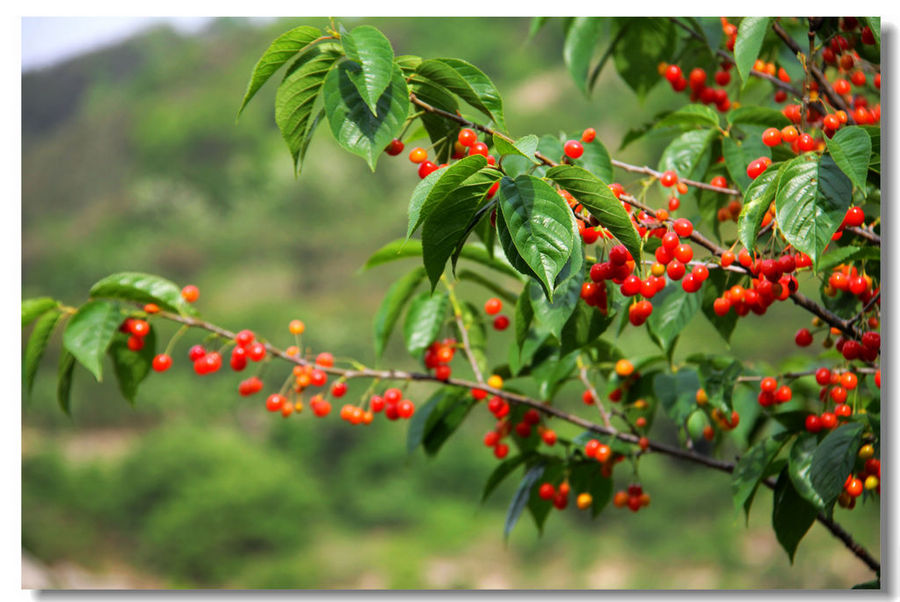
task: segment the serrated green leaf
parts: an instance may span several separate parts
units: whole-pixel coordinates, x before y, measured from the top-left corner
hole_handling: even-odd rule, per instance
[[[780,170],[785,164],[772,164],[749,185],[744,195],[744,204],[738,219],[738,229],[741,241],[748,250],[754,250],[762,221],[776,194]]]
[[[569,165],[560,165],[549,170],[546,175],[571,194],[606,228],[637,258],[641,256],[641,240],[633,223],[621,203],[609,189],[607,184],[583,168]]]
[[[816,435],[806,432],[801,432],[791,448],[788,469],[790,478],[798,494],[822,512],[827,507],[824,501],[814,488],[810,479],[810,471],[813,455],[818,445],[818,440]],[[807,412],[803,411],[804,421]]]
[[[548,298],[552,300],[554,281],[571,255],[574,242],[572,235],[570,209],[559,193],[542,180],[533,176],[523,175],[514,179],[503,177],[497,197],[502,216],[515,247],[522,259],[533,271],[543,286]]]
[[[418,267],[413,270],[392,284],[385,296],[375,315],[373,324],[376,359],[381,357],[396,323],[405,306],[419,285],[425,277],[425,271],[423,267]]]
[[[486,158],[479,154],[468,156],[445,168],[440,169],[427,176],[416,188],[411,199],[408,211],[409,218],[408,223],[407,238],[412,235],[423,221],[428,218],[432,211],[465,181],[484,168],[487,164]]]
[[[476,173],[453,189],[431,209],[422,226],[422,248],[424,264],[434,290],[444,270],[445,265],[455,250],[463,244],[470,231],[470,223],[484,200],[490,188],[500,176],[499,172],[486,170]]]
[[[524,157],[528,159],[533,163],[538,163],[534,156],[539,144],[539,138],[535,135],[527,135],[518,139],[511,143],[504,138],[494,134],[492,138],[495,150],[501,156],[515,155]]]
[[[425,60],[419,65],[417,72],[450,90],[469,104],[483,113],[495,122],[502,131],[507,130],[503,114],[502,98],[493,83],[486,75],[473,65],[463,60],[454,58],[440,58]]]
[[[648,329],[652,338],[667,355],[671,355],[675,342],[680,334],[701,307],[702,294],[685,292],[680,286],[669,286],[655,297],[653,311],[647,321]]]
[[[508,538],[511,531],[517,522],[528,502],[532,488],[539,478],[543,475],[545,468],[544,462],[539,461],[527,471],[513,497],[507,512],[504,528],[504,537]]]
[[[57,301],[49,297],[42,297],[23,300],[21,306],[21,314],[22,328],[26,327],[49,310],[60,305]]]
[[[779,228],[793,248],[808,254],[816,266],[832,236],[840,225],[852,200],[851,183],[827,154],[814,161],[815,155],[805,155],[787,162],[779,178],[776,199],[776,212]]]
[[[689,104],[667,114],[663,117],[652,124],[651,129],[660,129],[675,128],[683,130],[689,130],[699,128],[697,127],[706,129],[719,127],[719,118],[714,109],[708,106],[701,104]]]
[[[316,102],[327,74],[337,58],[336,53],[309,53],[298,59],[299,65],[289,73],[277,90],[275,102],[275,120],[293,158],[295,171],[300,174],[304,157],[318,120],[311,119]]]
[[[27,342],[22,362],[23,378],[23,389],[26,397],[30,396],[37,370],[51,336],[64,315],[59,309],[51,309],[44,312],[37,321]]]
[[[63,343],[65,348],[100,381],[102,380],[102,359],[122,321],[122,313],[117,304],[104,300],[92,300],[84,304],[70,320],[64,332]]]
[[[613,168],[610,156],[606,148],[600,141],[595,138],[591,143],[583,143],[583,154],[577,161],[578,164],[597,176],[603,181],[613,181]]]
[[[876,49],[880,52],[881,25],[880,21],[881,17],[875,16],[877,17],[864,17],[865,22],[869,27],[872,33],[875,40],[875,45]]]
[[[815,491],[821,498],[826,506],[831,506],[840,494],[847,476],[852,472],[860,444],[864,424],[852,422],[840,426],[826,436],[817,447],[813,455],[809,471],[809,479]]]
[[[792,565],[797,546],[816,519],[818,512],[808,501],[798,494],[785,468],[778,478],[773,494],[773,504],[772,523],[776,538],[788,555]]]
[[[436,338],[444,321],[447,316],[450,303],[447,294],[440,294],[432,296],[430,292],[424,292],[413,299],[407,312],[404,324],[404,333],[407,349],[412,357],[418,358],[421,354]]]
[[[867,247],[860,247],[852,245],[848,245],[843,247],[835,247],[831,248],[823,255],[816,268],[818,272],[829,272],[834,268],[841,264],[856,260],[865,260],[869,259],[874,260],[880,259],[881,253],[879,248]]]
[[[867,191],[866,182],[870,159],[872,152],[872,141],[868,133],[859,126],[849,126],[839,130],[830,138],[826,138],[827,149],[837,165],[850,180],[865,196]]]
[[[601,19],[597,17],[575,17],[569,27],[566,36],[563,49],[564,62],[579,89],[586,95],[588,94],[588,74],[592,57],[599,38],[601,23]]]
[[[735,63],[744,87],[749,79],[752,67],[759,55],[763,42],[771,21],[771,17],[744,17],[739,24],[734,47]]]
[[[666,18],[624,18],[616,18],[616,25],[620,28],[627,28],[621,34],[621,38],[614,51],[614,62],[618,73],[626,83],[637,95],[639,99],[643,99],[649,90],[661,80],[658,71],[658,64],[669,59],[672,51],[672,42],[675,37],[674,25]]]
[[[369,108],[373,115],[377,115],[377,102],[390,84],[394,70],[394,56],[390,41],[376,28],[366,25],[361,25],[348,32],[343,32],[341,36],[341,42],[347,57],[361,66],[361,71],[348,73],[361,97]]]
[[[144,304],[153,303],[165,310],[181,314],[196,315],[196,310],[182,298],[180,288],[169,280],[154,275],[136,272],[123,272],[110,275],[94,284],[90,290],[91,298],[109,298],[135,302]]]
[[[578,303],[574,311],[564,326],[560,335],[561,351],[564,355],[594,343],[606,330],[613,321],[615,314],[611,309],[606,315],[599,310],[584,303]]]
[[[132,351],[127,347],[127,336],[115,337],[107,350],[112,361],[118,384],[121,393],[130,403],[134,404],[139,385],[150,373],[153,359],[155,355],[156,343],[155,332],[152,328],[144,338],[144,346],[138,351]]]
[[[726,114],[726,118],[729,124],[734,125],[754,125],[765,126],[766,128],[773,127],[780,129],[791,124],[781,111],[772,108],[759,106],[743,106],[738,108],[731,110]]]
[[[239,115],[254,95],[269,78],[273,74],[285,63],[309,46],[313,42],[323,35],[318,28],[307,26],[300,26],[289,31],[276,38],[259,60],[254,68],[238,114]]]
[[[432,144],[436,163],[448,162],[454,149],[453,148],[459,132],[459,124],[440,115],[424,111],[419,117]],[[449,90],[418,73],[410,74],[408,83],[410,91],[416,95],[419,99],[433,107],[449,113],[456,114],[459,110],[457,99]]]
[[[365,159],[372,171],[387,145],[400,134],[409,112],[409,92],[400,68],[394,64],[390,84],[378,100],[375,113],[371,112],[352,80],[362,70],[359,65],[351,61],[345,61],[335,65],[326,76],[322,91],[326,115],[334,137],[344,149]]]
[[[732,475],[732,491],[734,504],[736,511],[744,510],[747,517],[756,491],[768,468],[786,442],[789,437],[783,433],[762,439],[750,448],[738,461]]]
[[[556,291],[552,302],[548,300],[541,287],[536,281],[530,280],[526,286],[530,299],[530,305],[533,311],[536,327],[560,340],[562,330],[580,301],[581,283],[583,278],[577,277],[566,279],[564,284]]]
[[[590,461],[575,462],[570,465],[570,479],[572,490],[575,496],[581,493],[589,493],[592,499],[590,508],[592,517],[596,517],[612,499],[613,489],[613,482],[611,478],[604,477],[602,473],[603,467],[599,462]]]
[[[408,433],[407,448],[411,454],[420,444],[424,449],[426,454],[434,457],[441,447],[458,428],[476,402],[466,390],[455,387],[443,387],[434,393],[422,408],[418,409],[411,419]],[[415,420],[421,412],[422,416]]]
[[[58,370],[57,397],[58,403],[62,411],[67,415],[71,415],[70,403],[71,389],[76,358],[64,348],[60,354]]]
[[[730,339],[739,318],[735,312],[730,311],[722,317],[714,312],[714,301],[723,294],[725,290],[738,283],[743,279],[743,274],[723,270],[715,269],[709,271],[709,276],[703,288],[702,311],[706,317],[726,342],[730,344]]]
[[[710,145],[718,132],[713,129],[693,130],[683,133],[672,141],[663,152],[658,164],[658,170],[662,172],[673,169],[681,178],[701,178],[706,169]]]
[[[395,239],[382,247],[371,256],[360,270],[363,271],[379,265],[402,259],[422,256],[422,244],[420,240],[413,239],[409,240],[401,239]],[[520,274],[507,263],[498,258],[492,258],[485,248],[474,243],[470,243],[462,247],[461,257],[465,258],[515,278],[521,278]]]

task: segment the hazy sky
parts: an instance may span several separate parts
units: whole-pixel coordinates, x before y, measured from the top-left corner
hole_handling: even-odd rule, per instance
[[[190,32],[197,31],[210,21],[212,17],[28,17],[22,19],[22,70],[51,65],[72,56],[120,41],[141,30],[162,23],[169,23],[181,31]]]

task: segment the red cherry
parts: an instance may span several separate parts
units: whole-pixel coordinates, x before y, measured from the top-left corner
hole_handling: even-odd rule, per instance
[[[802,328],[798,330],[795,336],[795,342],[797,346],[803,347],[807,347],[813,342],[813,338],[811,332],[806,328]]]
[[[385,150],[386,153],[391,156],[396,156],[403,152],[404,148],[404,144],[401,140],[397,139],[393,139],[388,145]]]
[[[596,132],[594,128],[588,128],[583,131],[581,139],[582,143],[589,143],[593,142],[596,136]]]
[[[508,317],[504,315],[500,315],[495,318],[493,322],[493,327],[495,330],[502,331],[509,327],[510,321]]]
[[[468,128],[464,128],[460,130],[458,136],[458,140],[460,144],[466,147],[471,147],[477,140],[477,135],[475,131]]]
[[[575,140],[568,140],[564,145],[564,152],[566,156],[573,159],[577,159],[582,156],[584,150],[583,145],[579,142]]]
[[[660,184],[664,187],[670,187],[678,183],[678,177],[676,173],[671,170],[667,170],[661,174],[660,178]]]
[[[182,289],[181,294],[182,297],[186,302],[191,303],[195,302],[199,296],[199,290],[197,286],[191,285],[187,285]]]
[[[418,170],[418,174],[421,179],[426,178],[430,174],[438,169],[438,166],[432,162],[426,160],[420,164]]]
[[[762,135],[762,141],[764,145],[771,147],[778,146],[782,141],[782,134],[780,130],[776,128],[772,127],[765,130]]]
[[[813,414],[808,414],[805,420],[805,427],[808,432],[812,433],[816,433],[821,430],[822,426],[820,419],[817,415]]]
[[[152,362],[152,367],[154,371],[159,372],[163,372],[167,370],[171,367],[172,363],[172,357],[166,354],[160,354],[155,356]]]
[[[347,390],[347,386],[345,382],[338,381],[333,384],[331,390],[331,395],[336,398],[340,398],[345,394]]]
[[[247,352],[245,348],[241,347],[234,347],[230,357],[230,366],[235,371],[241,371],[247,366]]]
[[[190,348],[188,356],[191,361],[195,361],[204,356],[206,352],[203,346],[199,345],[196,345]]]
[[[256,342],[247,347],[247,355],[250,360],[257,362],[263,359],[266,354],[266,348],[262,343]]]

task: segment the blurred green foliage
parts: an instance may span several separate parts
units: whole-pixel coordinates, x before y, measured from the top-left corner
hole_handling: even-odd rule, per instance
[[[612,507],[593,522],[573,510],[550,518],[542,539],[525,519],[504,547],[501,520],[515,483],[505,483],[482,508],[478,506],[483,483],[496,461],[479,440],[491,422],[478,410],[434,460],[406,455],[404,426],[380,421],[353,430],[334,416],[319,421],[306,414],[286,420],[266,414],[259,399],[242,399],[235,392],[237,377],[224,374],[197,380],[182,357],[193,340],[181,340],[174,370],[148,379],[133,408],[122,400],[113,382],[96,383],[78,368],[70,420],[55,406],[55,348],[50,349],[30,402],[23,406],[23,549],[48,564],[68,560],[99,571],[115,559],[174,587],[845,587],[869,578],[866,570],[818,526],[801,545],[792,569],[770,530],[768,493],[756,501],[749,529],[732,513],[727,476],[651,457],[641,463],[642,484],[653,496],[652,507],[636,516]],[[231,329],[248,327],[287,344],[286,323],[297,316],[307,321],[305,344],[372,363],[371,318],[391,280],[416,263],[404,261],[357,274],[369,254],[403,233],[408,196],[418,178],[404,157],[380,162],[378,174],[339,150],[324,129],[316,136],[302,177],[297,180],[271,114],[273,87],[263,89],[236,125],[234,120],[250,69],[271,39],[301,19],[260,24],[222,18],[194,37],[184,37],[164,27],[52,68],[23,74],[23,296],[46,295],[79,303],[92,283],[115,270],[147,271],[200,286],[203,315]],[[609,68],[603,73],[593,98],[581,96],[561,63],[562,27],[551,21],[529,42],[526,19],[366,19],[391,38],[396,54],[461,57],[483,68],[504,94],[508,124],[514,134],[576,132],[591,125],[617,158],[655,166],[663,141],[652,138],[615,153],[626,130],[680,100],[658,85],[641,104]],[[742,357],[777,361],[792,353],[757,334],[759,318],[750,317],[735,330],[733,351]],[[869,507],[838,515],[869,549],[879,550],[878,513]],[[714,353],[727,347],[699,316],[683,336],[676,359],[696,349]],[[785,304],[766,315],[767,332],[789,332],[804,314]],[[626,330],[616,343],[632,356],[653,352],[646,333]],[[385,353],[384,366],[412,366],[396,336]],[[504,363],[508,334],[490,336],[489,355]],[[486,293],[466,282],[459,291],[478,304]],[[582,406],[574,384],[560,398],[573,409]],[[661,419],[653,435],[674,442],[676,433]],[[277,387],[285,375],[272,369],[264,380]],[[351,383],[348,400],[364,393],[366,383]],[[412,398],[424,400],[428,387],[413,385]],[[629,484],[628,467],[621,467],[617,487]],[[166,341],[175,329],[160,325],[159,340]]]

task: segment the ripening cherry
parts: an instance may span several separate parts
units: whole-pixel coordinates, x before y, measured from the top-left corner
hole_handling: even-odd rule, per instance
[[[836,79],[833,84],[833,88],[836,93],[840,95],[847,95],[850,91],[850,83],[845,79]],[[852,56],[850,60],[852,61]]]
[[[259,392],[264,387],[262,382],[258,377],[254,376],[241,382],[238,388],[239,394],[243,396],[248,396]]]
[[[126,344],[129,350],[133,351],[137,351],[141,350],[144,346],[144,338],[132,335],[127,339]]]
[[[613,498],[613,502],[614,506],[621,508],[626,506],[629,499],[629,495],[624,491],[617,491]]]
[[[413,414],[415,409],[414,403],[407,399],[404,399],[397,403],[397,412],[400,417],[406,419],[410,418]]]
[[[771,147],[778,146],[782,141],[782,132],[776,128],[772,127],[765,130],[762,135],[762,141],[764,145]]]
[[[310,407],[312,408],[313,412],[316,417],[325,417],[331,412],[331,403],[316,395],[310,402]]]
[[[863,490],[863,484],[861,480],[857,478],[851,478],[847,485],[846,484],[845,489],[849,495],[853,497],[857,497],[861,495]]]
[[[822,429],[822,425],[820,419],[817,415],[813,414],[808,414],[805,419],[805,427],[808,432],[813,433],[817,433]]]
[[[668,276],[671,280],[676,281],[680,280],[684,276],[686,269],[684,263],[674,258],[668,265],[666,270]]]
[[[418,170],[418,174],[421,179],[426,178],[430,174],[438,169],[439,169],[438,165],[430,161],[425,161],[420,164]]]
[[[585,443],[584,450],[585,455],[591,458],[594,458],[600,445],[600,441],[596,439],[591,439]]]
[[[670,212],[674,212],[680,208],[680,202],[679,197],[673,196],[668,199],[668,208]]]
[[[237,346],[231,350],[232,352],[230,358],[230,366],[235,371],[240,371],[246,368],[247,362],[247,352],[245,348]]]
[[[484,308],[485,312],[489,315],[494,315],[499,313],[502,309],[502,302],[499,298],[493,297],[485,302]]]
[[[596,132],[594,128],[586,128],[582,134],[581,141],[584,143],[589,143],[593,142],[596,137]]]
[[[798,330],[795,336],[795,344],[801,347],[806,347],[810,345],[813,341],[813,337],[808,328],[802,328]]]
[[[673,84],[677,81],[682,77],[682,73],[680,67],[677,65],[669,65],[665,70],[664,75],[665,79],[671,83],[669,84]]]
[[[333,383],[331,390],[331,394],[333,397],[340,398],[346,393],[347,389],[347,384],[341,381]]]
[[[786,403],[792,399],[792,389],[787,385],[783,385],[775,391],[775,398],[777,403]]]
[[[245,329],[238,332],[235,336],[235,340],[237,344],[241,347],[246,347],[253,343],[255,339],[255,336],[253,332]]]
[[[260,342],[256,342],[247,347],[247,355],[249,359],[255,362],[261,361],[265,357],[266,353],[266,349],[264,345]]]
[[[834,414],[829,412],[824,412],[820,417],[820,422],[823,429],[830,430],[837,426],[837,420]]]
[[[714,311],[718,316],[722,316],[726,315],[729,311],[731,307],[731,302],[727,298],[721,297],[715,299],[713,306]]]
[[[190,348],[188,356],[191,361],[195,361],[202,357],[207,353],[204,347],[200,345],[195,345]]]
[[[154,371],[159,372],[163,372],[167,370],[171,367],[172,363],[172,357],[166,354],[160,354],[155,356],[152,362],[152,367]]]
[[[799,139],[800,134],[796,127],[791,125],[784,127],[781,131],[781,139],[784,143],[791,144]]]
[[[459,131],[458,138],[458,142],[465,147],[470,147],[477,142],[477,135],[475,131],[469,128],[464,128]]]
[[[564,145],[564,152],[566,156],[573,159],[577,159],[582,156],[584,150],[583,145],[579,142],[575,140],[568,140]]]
[[[683,218],[679,218],[674,221],[673,226],[674,231],[678,236],[682,238],[686,238],[690,236],[693,232],[693,225],[690,220]]]
[[[857,227],[862,225],[865,220],[865,215],[862,209],[857,206],[851,206],[846,212],[842,222],[842,226],[847,227]]]
[[[817,147],[817,143],[815,139],[810,135],[804,133],[799,136],[798,141],[798,147],[800,151],[805,152],[813,151]]]
[[[549,429],[545,429],[541,435],[541,437],[544,443],[549,446],[553,446],[557,440],[557,436],[554,430]]]
[[[423,148],[419,147],[415,147],[410,151],[409,155],[409,159],[412,163],[417,164],[421,164],[427,160],[427,151]]]
[[[509,446],[504,443],[498,443],[494,448],[494,454],[496,458],[501,459],[505,458],[508,454],[509,450]]]
[[[474,142],[469,148],[469,154],[470,156],[478,154],[487,157],[489,153],[488,145],[483,142]]]
[[[538,496],[545,500],[549,500],[553,498],[556,494],[554,486],[550,483],[542,483],[538,490]]]
[[[687,244],[680,244],[674,250],[673,254],[674,258],[684,264],[686,264],[693,259],[693,250],[691,246]]]
[[[310,382],[313,386],[320,387],[326,383],[327,379],[327,374],[323,371],[319,369],[313,369],[310,374]]]
[[[271,412],[276,412],[281,411],[282,407],[287,401],[285,397],[280,394],[276,393],[269,396],[266,401],[266,408]]]
[[[670,187],[678,183],[678,177],[676,173],[671,170],[667,170],[661,174],[660,179],[659,177],[660,183],[663,187]]]
[[[391,156],[396,156],[403,152],[404,148],[404,143],[400,140],[395,138],[388,144],[385,150],[386,153]]]
[[[837,417],[846,418],[852,416],[852,409],[850,405],[846,404],[837,404],[834,408],[834,413]]]
[[[748,166],[746,171],[747,175],[750,179],[754,179],[764,172],[767,166],[763,160],[758,159],[751,162]]]
[[[191,303],[195,302],[199,297],[199,289],[194,285],[187,285],[182,289],[181,294],[182,297],[186,302]]]

